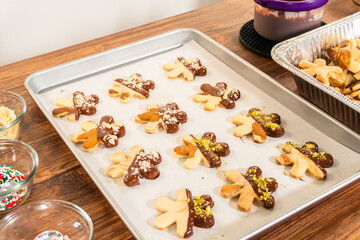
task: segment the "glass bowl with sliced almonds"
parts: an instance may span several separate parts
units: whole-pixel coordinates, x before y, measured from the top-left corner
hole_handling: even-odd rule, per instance
[[[4,90],[0,90],[0,139],[19,139],[21,132],[21,126],[26,112],[27,106],[25,101],[23,97],[16,93]]]
[[[350,16],[278,44],[272,50],[272,57],[274,61],[288,70],[292,73],[300,94],[305,98],[343,123],[359,134],[360,134],[360,12]]]

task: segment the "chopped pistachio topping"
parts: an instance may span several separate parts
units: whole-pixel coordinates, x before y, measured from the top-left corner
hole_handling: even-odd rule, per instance
[[[264,120],[267,121],[271,121],[273,119],[269,116],[264,116]]]
[[[252,181],[258,186],[258,192],[261,194],[260,199],[265,201],[270,198],[271,194],[268,189],[267,184],[274,181],[273,179],[262,177],[257,178],[255,175],[256,171],[256,169],[249,169],[246,174],[246,176],[250,176]]]
[[[316,150],[316,146],[314,144],[308,143],[306,144],[305,145],[305,149],[309,151],[310,151],[315,148]]]
[[[265,124],[265,127],[269,127],[273,130],[275,130],[281,127],[280,126],[280,125],[276,123],[270,122],[269,122]]]
[[[262,112],[260,111],[252,111],[250,114],[251,116],[256,117],[263,115],[262,114]]]
[[[293,142],[288,142],[284,144],[287,146],[293,146],[291,147],[297,148],[297,144],[296,144]]]
[[[246,176],[249,176],[254,174],[258,171],[255,169],[249,169],[246,174]]]
[[[326,159],[325,152],[310,152],[314,149],[316,149],[317,151],[318,147],[315,144],[311,143],[307,143],[300,149],[299,149],[302,153],[308,157],[310,157],[322,159]],[[291,142],[288,142],[284,144],[297,148],[299,147],[295,144],[296,143]]]
[[[207,217],[211,215],[212,215],[211,207],[209,205],[204,209],[200,207],[202,206],[206,203],[208,202],[203,198],[199,196],[198,196],[193,199],[194,207],[195,214],[201,217]]]
[[[273,180],[268,178],[262,177],[259,178],[254,180],[254,181],[258,186],[260,188],[263,190],[268,191],[267,183],[268,185],[268,183],[273,181]]]
[[[208,151],[213,150],[211,151],[221,150],[222,148],[223,147],[219,144],[215,143],[209,139],[201,138],[197,138],[193,139],[193,141],[200,146],[204,148],[205,151]]]
[[[325,154],[324,152],[319,152],[321,153],[316,152],[309,154],[312,156],[310,157],[322,159],[326,159]]]
[[[270,199],[271,193],[269,192],[262,192],[264,193],[260,196],[260,200],[264,200],[265,202],[269,197]]]

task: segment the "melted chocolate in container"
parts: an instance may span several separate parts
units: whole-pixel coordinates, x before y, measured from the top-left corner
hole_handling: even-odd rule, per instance
[[[255,17],[254,24],[255,30],[261,35],[266,38],[275,41],[282,41],[321,26],[321,21],[322,11],[323,11],[321,7],[310,10],[297,12],[287,11],[279,11],[263,7],[259,4],[255,4],[254,19]]]
[[[212,200],[211,196],[207,195],[204,195],[198,196],[193,199],[190,190],[186,189],[186,190],[188,201],[189,214],[187,230],[185,234],[184,233],[184,238],[187,238],[193,235],[193,226],[199,227],[202,228],[210,228],[215,224],[215,220],[213,215],[211,209],[214,205],[214,201]]]
[[[246,175],[244,176],[252,186],[254,190],[254,191],[258,196],[259,197],[262,204],[265,208],[270,208],[274,207],[275,203],[275,199],[274,198],[271,194],[277,190],[278,184],[276,180],[274,178],[270,178],[262,177],[262,171],[259,167],[255,166],[251,166],[253,167],[248,168]]]
[[[195,58],[191,64],[189,64],[185,58],[181,57],[177,58],[177,60],[183,64],[186,68],[196,76],[202,76],[206,75],[207,71],[207,69],[203,66],[202,65],[199,59]]]
[[[324,168],[328,168],[332,166],[334,162],[333,157],[329,153],[319,152],[319,150],[318,146],[315,142],[309,141],[304,144],[301,148],[296,145],[297,144],[291,143],[287,143],[292,145],[297,149],[303,154],[313,161],[324,174],[326,178],[327,172]]]
[[[241,95],[239,90],[237,89],[232,89],[228,87],[226,83],[222,82],[218,82],[214,87],[207,83],[201,85],[201,89],[204,93],[203,92],[204,95],[209,94],[212,96],[223,98],[222,99],[220,103],[226,108],[231,109],[235,107],[235,101],[239,99]]]
[[[254,108],[253,108],[249,110],[248,115],[252,117],[264,130],[268,136],[275,137],[279,137],[283,136],[285,132],[284,128],[280,125],[281,123],[281,119],[280,117],[277,113],[273,113],[266,115],[261,112],[260,109]]]
[[[211,132],[207,132],[203,134],[201,138],[196,138],[192,136],[198,148],[206,159],[212,168],[221,166],[221,158],[230,154],[230,150],[228,144],[223,142],[220,143],[216,142],[216,135]]]
[[[118,139],[124,136],[125,134],[125,128],[123,125],[121,126],[113,124],[115,123],[113,117],[108,115],[102,117],[97,128],[97,138],[102,141],[106,148],[109,148],[114,147],[118,145]]]
[[[73,101],[74,107],[75,119],[78,120],[81,114],[84,115],[91,115],[95,114],[97,110],[96,109],[95,105],[99,102],[99,99],[97,95],[93,95],[85,96],[83,92],[78,91],[73,93]]]
[[[124,180],[125,185],[129,186],[130,187],[135,186],[140,184],[140,178],[144,178],[149,180],[153,180],[159,177],[160,176],[160,172],[157,167],[156,165],[160,164],[162,161],[161,155],[157,152],[146,152],[142,149],[134,158],[133,162],[132,162],[127,171],[128,173],[125,175]]]
[[[115,81],[125,86],[134,91],[139,93],[145,97],[146,98],[150,97],[149,96],[149,92],[155,88],[155,84],[153,81],[149,80],[146,81],[142,80],[142,76],[140,74],[136,73],[130,76],[130,79],[116,79]]]
[[[179,129],[179,124],[182,124],[187,122],[187,115],[184,111],[180,111],[177,104],[173,102],[168,104],[159,106],[158,111],[162,118],[166,133],[174,133],[178,131]]]

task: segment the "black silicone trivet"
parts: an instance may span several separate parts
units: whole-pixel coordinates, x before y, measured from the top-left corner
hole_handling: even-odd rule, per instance
[[[244,47],[258,55],[271,59],[271,49],[279,42],[270,40],[263,37],[256,32],[253,24],[254,20],[250,20],[241,27],[240,31],[240,35],[239,37],[241,42],[244,46]],[[324,24],[326,23],[322,22],[321,26],[326,25]]]

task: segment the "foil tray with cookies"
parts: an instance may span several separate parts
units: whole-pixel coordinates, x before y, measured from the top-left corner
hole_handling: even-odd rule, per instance
[[[176,239],[183,238],[206,239],[230,239],[254,237],[290,217],[315,204],[360,178],[359,167],[360,153],[352,150],[353,146],[359,146],[360,136],[312,105],[201,32],[190,29],[180,29],[38,72],[28,77],[25,85],[30,94],[70,149],[123,221],[138,239]]]
[[[351,129],[360,134],[360,90],[360,48],[360,13],[357,13],[309,32],[277,44],[272,50],[272,56],[273,60],[291,72],[301,95],[343,123]]]

